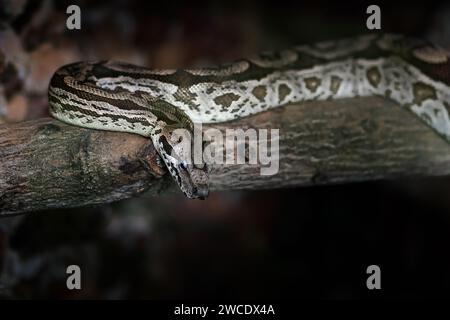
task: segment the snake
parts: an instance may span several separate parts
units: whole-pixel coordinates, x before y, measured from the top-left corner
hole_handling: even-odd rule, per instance
[[[290,104],[319,100],[333,100],[347,98],[378,96],[394,101],[401,107],[409,110],[444,139],[450,143],[450,55],[448,51],[426,40],[397,34],[372,34],[296,46],[278,51],[266,51],[250,57],[212,67],[173,69],[152,69],[122,62],[108,60],[96,61],[83,61],[64,65],[56,71],[50,81],[48,93],[50,115],[63,122],[85,128],[133,133],[151,139],[161,161],[187,198],[205,199],[209,192],[208,164],[195,162],[181,142],[192,143],[192,137],[173,134],[178,129],[183,129],[192,134],[195,124],[215,123],[232,121]]]

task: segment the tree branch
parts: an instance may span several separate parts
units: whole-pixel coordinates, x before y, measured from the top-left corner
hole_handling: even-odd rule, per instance
[[[441,176],[450,174],[450,145],[410,113],[394,104],[379,98],[361,98],[348,100],[315,102],[287,106],[229,123],[216,124],[212,127],[222,130],[229,128],[280,128],[279,153],[279,172],[272,176],[260,175],[260,165],[212,165],[210,175],[211,190],[263,189],[337,183],[416,176]],[[47,118],[34,121],[0,126],[0,216],[50,208],[61,208],[106,203],[134,196],[143,193],[153,195],[177,190],[171,178],[156,162],[156,152],[150,140],[131,134],[90,130],[67,125],[52,119]],[[204,126],[205,131],[212,126]]]

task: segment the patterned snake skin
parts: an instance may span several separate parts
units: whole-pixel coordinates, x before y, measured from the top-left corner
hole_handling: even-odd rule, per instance
[[[80,62],[64,66],[55,73],[49,87],[50,112],[52,116],[67,123],[88,128],[135,133],[151,138],[160,156],[185,195],[190,198],[205,198],[208,194],[207,166],[194,164],[191,157],[180,146],[180,138],[172,134],[176,128],[184,128],[192,132],[194,123],[210,123],[234,120],[287,104],[313,100],[330,100],[356,97],[381,96],[392,100],[412,112],[443,137],[450,142],[450,56],[448,52],[425,41],[392,34],[379,35],[373,34],[353,38],[301,46],[275,53],[264,53],[258,56],[214,68],[166,70],[154,70],[127,64],[108,61],[94,62]]]

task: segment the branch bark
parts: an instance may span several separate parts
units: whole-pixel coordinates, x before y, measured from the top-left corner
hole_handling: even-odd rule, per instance
[[[213,127],[222,130],[229,128],[280,128],[279,153],[279,172],[272,176],[260,175],[260,165],[212,165],[210,175],[211,190],[261,189],[289,187],[423,176],[440,176],[450,174],[450,145],[407,111],[390,102],[380,98],[361,98],[348,100],[315,102],[287,106],[228,123],[204,126],[204,130]],[[140,194],[153,195],[177,190],[169,175],[156,162],[156,152],[150,140],[131,134],[91,130],[70,126],[49,118],[0,126],[0,216],[52,208],[72,207],[112,202]]]

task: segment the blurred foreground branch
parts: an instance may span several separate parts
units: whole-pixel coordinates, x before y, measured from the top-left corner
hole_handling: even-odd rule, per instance
[[[379,98],[362,98],[349,100],[314,102],[288,106],[229,123],[214,125],[217,129],[236,128],[280,128],[279,155],[279,172],[271,176],[261,175],[259,165],[212,165],[210,175],[211,190],[263,189],[337,183],[416,176],[440,176],[450,174],[450,146],[411,114],[392,103]],[[106,203],[144,193],[151,195],[177,190],[171,178],[156,162],[156,152],[150,140],[131,134],[90,130],[67,125],[49,118],[0,126],[0,216],[49,208],[61,208]]]

